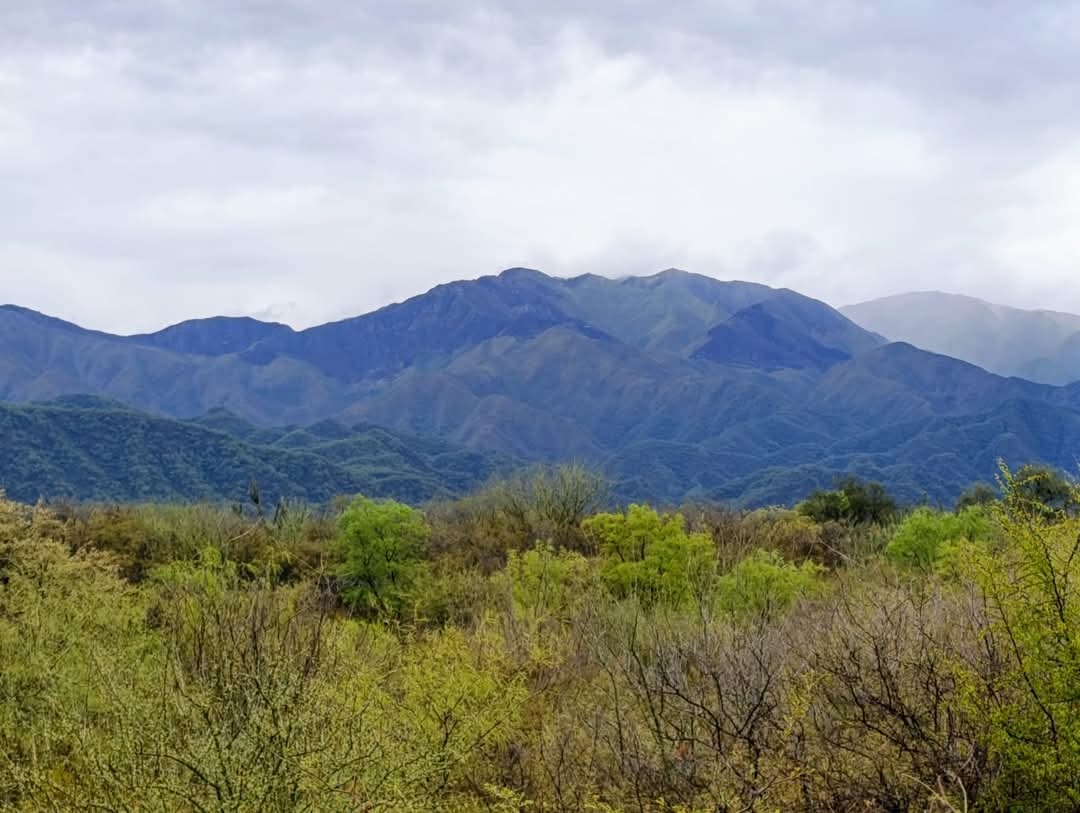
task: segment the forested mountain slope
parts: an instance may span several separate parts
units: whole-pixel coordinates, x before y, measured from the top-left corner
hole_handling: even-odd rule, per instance
[[[255,481],[267,503],[285,497],[321,503],[335,496],[360,492],[417,503],[436,497],[459,495],[477,487],[493,473],[496,463],[492,457],[434,439],[407,436],[368,426],[349,427],[332,421],[311,427],[261,430],[221,410],[189,422],[137,412],[118,404],[76,397],[53,403],[16,406],[0,403],[0,488],[13,498],[33,502],[40,497],[123,502],[179,500],[247,501],[250,482]]]
[[[1065,466],[1073,459],[1072,434],[1051,427],[1070,427],[1080,402],[1080,386],[1059,387],[995,375],[970,363],[887,340],[825,304],[791,291],[742,282],[724,282],[680,271],[614,280],[592,275],[560,280],[528,269],[512,269],[499,275],[449,284],[366,315],[301,331],[248,319],[195,320],[144,336],[109,336],[15,307],[0,308],[0,398],[15,402],[41,401],[79,392],[106,397],[164,416],[189,420],[221,408],[229,412],[222,425],[236,440],[266,445],[267,427],[370,423],[410,435],[432,435],[479,453],[524,461],[584,460],[611,469],[620,495],[671,499],[702,495],[753,502],[791,499],[840,471],[856,470],[888,480],[901,492],[945,499],[975,478],[993,477],[994,463],[983,450],[998,448],[1016,464],[1031,457]],[[989,440],[973,428],[1001,425],[987,417],[1014,408],[1008,430]],[[895,438],[894,446],[872,452],[859,446],[872,436]],[[297,483],[297,493],[327,488]],[[934,444],[920,444],[933,426]]]

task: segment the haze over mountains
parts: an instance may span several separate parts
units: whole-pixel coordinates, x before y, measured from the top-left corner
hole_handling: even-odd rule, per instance
[[[964,359],[995,373],[1053,384],[1066,384],[1080,379],[1080,315],[1044,310],[1024,310],[990,303],[973,297],[937,292],[916,292],[886,297],[840,308],[841,312],[857,323],[895,341],[906,341],[925,349]]]
[[[993,374],[968,362],[887,340],[903,321],[868,330],[869,313],[895,313],[891,307],[846,309],[865,323],[793,291],[675,271],[616,280],[590,275],[561,280],[527,269],[511,269],[497,276],[452,283],[366,315],[301,331],[248,319],[219,318],[186,322],[153,334],[123,337],[92,331],[17,307],[0,307],[0,399],[21,404],[83,393],[119,401],[113,429],[103,434],[100,402],[34,408],[35,433],[24,429],[29,416],[9,409],[0,425],[0,442],[21,460],[36,460],[54,422],[60,422],[71,459],[112,461],[70,481],[29,464],[18,472],[20,487],[87,498],[204,496],[244,489],[248,478],[269,470],[274,493],[310,498],[341,490],[362,490],[363,445],[351,440],[382,425],[423,485],[400,493],[414,499],[464,490],[503,464],[580,459],[606,468],[621,498],[675,501],[687,498],[725,499],[746,504],[792,501],[846,471],[881,480],[905,499],[949,501],[973,480],[993,478],[999,456],[1016,465],[1036,460],[1073,470],[1080,455],[1080,385],[1052,386]],[[187,460],[190,486],[166,493],[121,479],[130,462],[172,458],[174,447],[191,444],[192,418],[198,422],[198,447],[236,461],[234,488],[220,481],[226,470]],[[333,426],[334,443],[306,442],[303,460],[282,457],[284,436],[321,436],[308,425]],[[131,440],[128,424],[157,428]],[[175,433],[161,417],[186,422]],[[159,416],[154,425],[131,408]],[[409,458],[417,448],[428,448],[427,457]],[[289,431],[256,429],[288,425]]]

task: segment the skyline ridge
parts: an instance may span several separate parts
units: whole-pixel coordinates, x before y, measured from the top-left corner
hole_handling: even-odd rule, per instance
[[[83,330],[126,338],[149,336],[189,323],[220,319],[257,321],[263,324],[285,326],[298,333],[315,328],[363,317],[392,306],[399,305],[442,287],[500,277],[510,272],[526,271],[540,275],[548,279],[570,281],[594,278],[616,282],[657,279],[667,275],[681,275],[722,283],[740,283],[758,285],[776,290],[788,290],[808,296],[797,288],[789,286],[778,286],[743,278],[721,277],[672,266],[651,273],[606,275],[594,272],[584,272],[568,276],[553,274],[530,266],[508,266],[496,272],[438,282],[426,289],[363,311],[359,311],[299,327],[289,322],[258,316],[260,310],[238,313],[222,313],[218,312],[186,317],[153,329],[128,333],[112,331],[106,327],[90,327],[85,323],[64,317],[53,311],[30,306],[14,301],[0,303],[0,309],[16,309],[63,322]],[[814,296],[810,296],[840,311],[886,300],[927,295],[938,295],[972,300],[990,306],[1031,313],[1041,313],[1080,318],[1080,313],[1048,307],[1030,307],[995,301],[960,291],[929,289],[903,290],[854,302],[838,303]]]
[[[300,331],[243,318],[190,321],[154,334],[120,337],[95,333],[16,309],[0,309],[0,399],[25,403],[81,394],[107,397],[140,410],[187,421],[221,406],[257,426],[306,426],[330,419],[437,437],[471,450],[531,462],[582,459],[609,467],[626,494],[673,502],[695,495],[718,499],[781,500],[844,471],[896,483],[904,494],[928,476],[943,501],[973,478],[992,477],[998,456],[1066,465],[1077,455],[1072,430],[1080,424],[1080,375],[1067,387],[1038,382],[1038,376],[1008,377],[966,358],[861,325],[830,305],[792,290],[677,272],[616,280],[596,275],[564,279],[531,270],[448,283],[374,312]]]

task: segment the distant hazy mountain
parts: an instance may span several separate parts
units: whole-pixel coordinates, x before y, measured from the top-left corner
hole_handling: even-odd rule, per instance
[[[678,271],[615,280],[590,275],[561,280],[527,269],[512,269],[497,276],[452,283],[373,313],[301,331],[252,320],[200,319],[145,336],[122,337],[91,331],[20,308],[0,308],[0,399],[26,403],[86,392],[171,418],[190,419],[248,447],[290,452],[286,437],[313,442],[359,424],[383,426],[406,437],[435,436],[455,448],[524,461],[586,460],[608,468],[625,498],[719,497],[750,503],[794,500],[842,471],[878,476],[906,497],[948,501],[971,481],[995,474],[995,450],[1017,465],[1037,459],[1072,468],[1080,454],[1080,437],[1072,432],[1080,402],[1080,386],[1058,387],[996,375],[970,363],[884,339],[890,332],[879,325],[870,330],[823,303],[790,291],[742,282],[726,282]],[[327,468],[327,486],[282,475],[282,488],[304,495],[335,490],[341,479]],[[334,466],[364,467],[373,448],[354,444],[355,458],[320,457]],[[157,448],[159,436],[133,433],[132,447]],[[95,423],[86,437],[105,428]]]
[[[895,341],[904,341],[925,349],[962,359],[1001,375],[1016,376],[1051,384],[1064,384],[1080,379],[1080,315],[1041,310],[1025,310],[992,304],[972,297],[936,292],[920,292],[891,296],[841,308],[841,312],[860,325]]]

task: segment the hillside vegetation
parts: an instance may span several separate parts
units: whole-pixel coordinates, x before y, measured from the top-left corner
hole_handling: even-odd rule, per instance
[[[642,504],[607,512],[603,480],[584,468],[538,469],[424,510],[361,496],[320,514],[286,502],[274,509],[175,506],[33,508],[0,500],[0,807],[13,810],[342,811],[797,811],[1031,811],[1076,809],[1080,748],[1080,591],[1080,491],[1046,470],[1002,471],[1001,491],[985,485],[969,490],[955,511],[901,510],[881,486],[852,479],[812,494],[795,508],[736,512],[698,503],[667,513]]]
[[[40,498],[88,501],[245,501],[253,483],[268,503],[284,498],[322,504],[338,495],[359,492],[417,503],[437,497],[460,495],[478,486],[496,470],[497,458],[439,440],[395,433],[380,428],[327,421],[310,427],[258,428],[220,409],[192,421],[179,421],[134,411],[118,403],[73,396],[53,403],[22,406],[0,404],[0,485],[11,497],[32,503]]]
[[[460,494],[505,462],[544,463],[579,460],[606,470],[620,499],[675,503],[687,499],[722,500],[748,506],[788,503],[846,473],[882,481],[904,500],[950,504],[969,481],[993,478],[999,457],[1017,465],[1034,460],[1067,469],[1080,457],[1080,385],[1056,387],[995,375],[969,363],[886,340],[825,304],[794,292],[674,271],[615,280],[589,275],[563,280],[523,268],[451,284],[366,315],[301,331],[248,319],[220,318],[188,321],[154,334],[125,337],[96,332],[20,308],[0,306],[0,397],[16,405],[90,395],[126,405],[104,433],[100,415],[35,413],[34,429],[3,437],[12,456],[0,484],[20,499],[65,496],[81,499],[237,499],[253,477],[271,494],[317,501],[347,490],[414,500],[437,494]],[[163,424],[165,417],[225,433],[228,440],[195,433],[190,424]],[[158,475],[141,463],[159,458],[178,475]],[[133,409],[148,413],[131,432],[120,428]],[[63,439],[65,467],[50,447],[49,434]],[[442,439],[442,449],[419,448],[417,437]]]
[[[320,505],[341,494],[360,492],[412,503],[465,494],[495,475],[523,466],[521,459],[472,449],[438,438],[394,431],[368,424],[329,420],[308,426],[259,427],[221,408],[185,422],[135,411],[118,403],[86,396],[69,396],[50,403],[21,406],[0,404],[0,487],[17,500],[136,501],[244,501],[254,485],[268,505],[284,498]],[[612,499],[624,503],[645,499],[672,505],[687,499],[721,500],[733,506],[752,507],[792,503],[811,488],[827,486],[842,472],[884,482],[904,503],[950,504],[968,483],[989,478],[999,461],[1050,461],[1068,469],[1072,453],[1080,455],[1080,414],[1035,401],[1015,401],[984,415],[905,422],[830,443],[790,423],[760,421],[699,445],[650,441],[636,443],[597,464],[611,481]],[[792,437],[789,446],[777,438]]]

